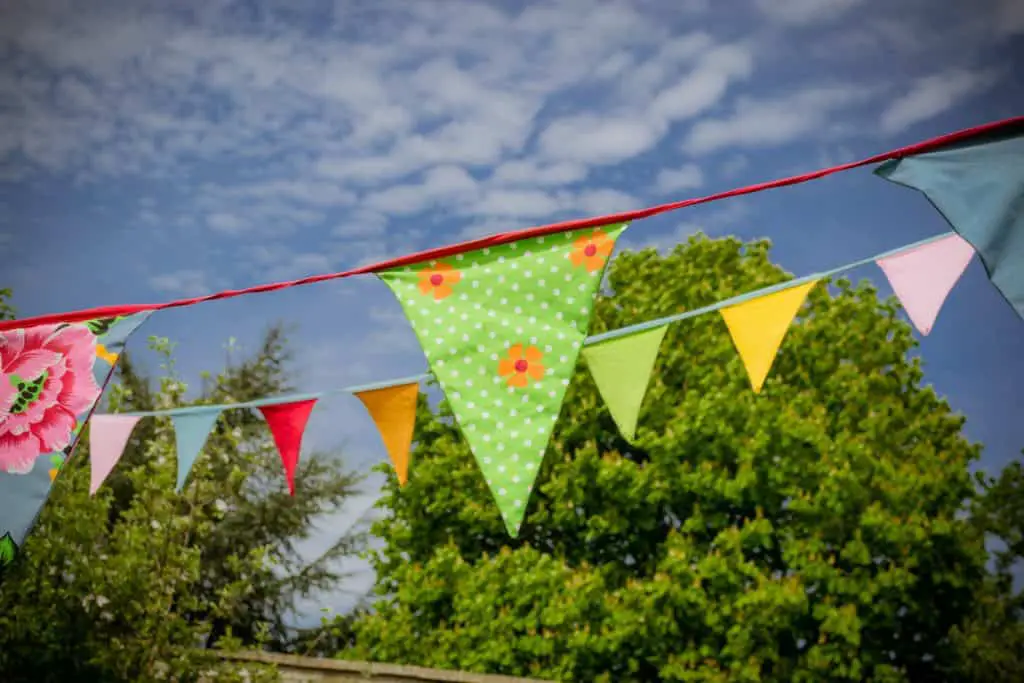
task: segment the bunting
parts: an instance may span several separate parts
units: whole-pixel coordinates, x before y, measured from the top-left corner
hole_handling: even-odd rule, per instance
[[[954,234],[945,238],[879,259],[876,263],[884,273],[915,327],[924,335],[929,334],[941,308],[950,292],[962,275],[974,254],[973,248],[958,235]]]
[[[0,538],[5,549],[0,555],[11,558],[39,512],[62,465],[73,451],[83,424],[94,408],[130,335],[147,319],[148,312],[126,317],[71,324],[47,324],[0,331]]]
[[[720,311],[747,372],[754,392],[759,393],[774,361],[778,350],[793,319],[818,280],[814,280],[724,308]]]
[[[192,412],[175,414],[171,418],[173,428],[175,432],[177,461],[177,477],[176,490],[180,491],[183,487],[195,461],[206,442],[221,412],[222,408],[214,406],[209,408],[194,408]]]
[[[388,454],[394,466],[401,487],[407,483],[410,452],[414,432],[419,391],[419,383],[405,384],[357,392],[356,396],[361,401],[377,427]]]
[[[589,370],[622,436],[630,443],[634,443],[639,412],[648,386],[650,376],[668,326],[661,326],[631,335],[585,347],[583,351]]]
[[[624,223],[532,238],[379,273],[403,307],[457,421],[487,481],[509,533],[515,538],[524,517],[526,506],[589,325],[593,298]]]
[[[316,398],[292,403],[283,403],[262,406],[258,408],[263,415],[278,449],[285,473],[290,494],[295,495],[295,476],[300,454],[302,438],[311,412],[316,403]]]
[[[402,306],[493,495],[510,534],[516,536],[578,356],[583,351],[594,380],[624,438],[635,440],[638,415],[667,325],[714,309],[721,312],[755,392],[760,391],[789,327],[813,286],[827,276],[866,263],[862,261],[799,281],[710,306],[586,338],[595,292],[626,222],[693,205],[807,181],[860,166],[883,162],[876,174],[924,193],[957,233],[875,257],[918,330],[928,335],[942,306],[976,249],[994,285],[1024,318],[1024,117],[956,133],[840,166],[647,209],[507,233],[347,271],[155,305],[112,307],[45,316],[25,321],[0,321],[0,534],[0,563],[13,555],[100,396],[126,339],[151,311],[372,272],[388,285]],[[419,379],[355,391],[376,424],[402,484],[407,482]],[[316,399],[307,397],[242,404],[261,411],[275,440],[293,496],[302,437]],[[140,415],[99,415],[93,423],[90,491],[95,492],[116,465]],[[178,450],[178,488],[182,487],[220,412],[229,406],[204,406],[158,414],[172,414]],[[36,464],[45,455],[49,468]]]
[[[294,479],[301,448],[302,437],[311,411],[316,402],[316,398],[294,401],[285,400],[269,402],[265,398],[253,404],[197,406],[171,411],[156,411],[134,414],[107,414],[94,416],[91,423],[90,439],[93,463],[90,493],[95,493],[119,461],[135,424],[142,417],[166,414],[170,416],[176,437],[177,471],[176,490],[181,490],[220,413],[227,408],[252,407],[259,409],[267,423],[281,459],[291,495],[295,493]]]
[[[985,137],[980,136],[965,143],[918,155],[887,161],[875,170],[878,175],[893,182],[922,192],[958,234],[966,240],[979,254],[990,280],[1020,316],[1024,319],[1024,120]]]

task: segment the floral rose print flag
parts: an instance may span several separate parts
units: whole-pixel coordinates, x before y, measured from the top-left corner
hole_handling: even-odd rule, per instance
[[[46,498],[60,467],[73,449],[79,433],[100,395],[128,338],[149,315],[144,313],[128,317],[82,323],[46,325],[0,332],[0,557],[12,558],[16,544],[21,542]]]
[[[400,301],[496,501],[510,535],[516,536],[525,514],[527,503],[588,328],[594,296],[616,241],[627,225],[617,224],[540,237],[536,237],[378,273]]]

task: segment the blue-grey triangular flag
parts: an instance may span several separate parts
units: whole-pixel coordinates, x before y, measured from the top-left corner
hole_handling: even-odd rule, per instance
[[[877,174],[891,181],[921,191],[959,234],[975,249],[984,265],[990,280],[1024,319],[1024,125],[1016,125],[986,137],[923,154],[886,162],[876,170]]]
[[[203,447],[221,411],[220,407],[213,407],[208,409],[197,409],[193,412],[177,414],[171,417],[176,436],[177,458],[178,469],[177,476],[177,490],[181,490],[195,461]]]

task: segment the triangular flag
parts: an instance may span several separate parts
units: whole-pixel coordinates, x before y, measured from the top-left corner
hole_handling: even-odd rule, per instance
[[[432,369],[495,498],[509,534],[516,537],[537,475],[588,328],[596,289],[625,224],[616,224],[521,240],[377,273],[396,295],[414,329]]]
[[[1020,316],[1024,318],[1024,125],[1016,125],[998,133],[971,142],[954,145],[932,152],[886,162],[876,169],[877,174],[893,182],[921,191],[939,211],[955,231],[977,251],[992,282]]]
[[[112,414],[93,415],[90,421],[90,456],[91,464],[90,495],[95,494],[121,457],[133,430],[140,418],[135,416]]]
[[[302,437],[311,412],[316,402],[316,398],[297,402],[263,406],[259,407],[271,432],[280,455],[291,495],[295,494],[295,474],[300,454]]]
[[[355,394],[364,405],[377,427],[396,472],[400,485],[404,486],[408,478],[409,455],[414,432],[419,386],[418,382],[402,385],[364,391]]]
[[[221,408],[217,407],[212,408],[192,409],[194,412],[176,414],[171,416],[171,421],[175,432],[177,457],[177,479],[176,490],[181,491],[193,465],[203,447],[221,412]]]
[[[812,281],[724,308],[720,312],[730,332],[734,343],[747,371],[754,392],[758,393],[761,389],[791,322],[817,281]]]
[[[948,294],[964,272],[974,254],[973,248],[958,235],[956,234],[877,260],[877,265],[882,269],[915,327],[924,335],[929,334],[936,318]]]
[[[623,437],[631,444],[634,440],[638,416],[660,346],[668,327],[662,326],[635,334],[585,347],[583,353],[592,376]]]

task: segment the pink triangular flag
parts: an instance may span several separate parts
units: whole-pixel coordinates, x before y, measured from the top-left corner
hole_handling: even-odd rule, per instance
[[[949,293],[964,272],[974,253],[972,246],[957,234],[953,235],[877,260],[877,264],[883,271],[914,325],[924,335],[929,334],[940,310]]]
[[[278,449],[282,461],[291,495],[295,493],[295,475],[300,453],[302,437],[310,414],[316,402],[316,398],[298,402],[264,406],[259,408],[267,423]]]
[[[109,414],[97,414],[90,419],[90,458],[91,464],[90,495],[95,494],[121,457],[134,427],[140,418],[136,416]]]

